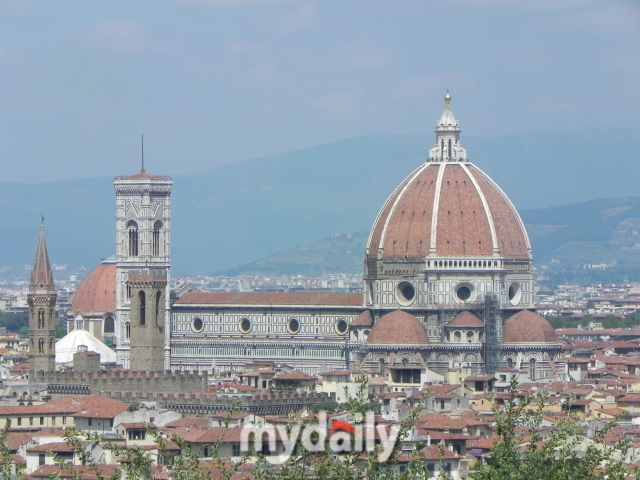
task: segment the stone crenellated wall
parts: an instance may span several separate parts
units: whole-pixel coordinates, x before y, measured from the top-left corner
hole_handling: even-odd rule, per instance
[[[301,409],[316,404],[335,400],[335,394],[312,392],[289,392],[235,396],[227,396],[216,393],[170,393],[127,391],[103,391],[99,395],[127,403],[155,403],[157,408],[164,408],[185,414],[206,414],[227,411],[236,405],[239,410],[261,415],[282,415],[292,412],[297,412]]]
[[[124,370],[118,371],[84,372],[64,372],[60,371],[50,372],[33,372],[30,377],[30,383],[38,384],[53,385],[59,390],[65,385],[87,385],[93,394],[103,391],[161,392],[204,392],[208,384],[208,376],[206,372],[159,372]]]

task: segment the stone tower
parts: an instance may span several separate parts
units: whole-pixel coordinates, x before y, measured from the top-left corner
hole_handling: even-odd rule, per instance
[[[169,316],[170,222],[170,196],[172,189],[172,179],[151,175],[145,172],[144,168],[137,174],[126,177],[120,177],[113,180],[116,197],[116,354],[116,361],[125,368],[159,371],[169,369],[169,334],[166,320]]]
[[[43,224],[41,226],[34,265],[31,275],[27,299],[29,308],[29,357],[30,369],[32,373],[43,371],[50,372],[55,370],[55,336],[56,322],[54,312],[56,301],[56,295],[53,277],[47,251]]]

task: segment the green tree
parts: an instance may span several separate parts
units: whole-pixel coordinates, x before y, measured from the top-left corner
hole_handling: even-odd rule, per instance
[[[626,438],[610,446],[604,441],[606,433],[616,424],[611,423],[596,435],[594,439],[588,439],[582,436],[578,426],[569,416],[561,417],[553,428],[542,429],[543,412],[548,394],[542,393],[536,398],[537,408],[531,410],[532,397],[518,398],[517,393],[517,384],[515,380],[511,384],[508,398],[504,406],[494,409],[498,437],[491,452],[490,461],[477,465],[476,471],[470,476],[475,480],[593,480],[597,479],[618,480],[637,478],[637,472],[628,470],[630,450],[630,441]]]

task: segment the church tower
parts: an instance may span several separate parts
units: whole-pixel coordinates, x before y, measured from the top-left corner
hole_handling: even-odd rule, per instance
[[[169,333],[168,329],[170,264],[170,196],[172,189],[171,178],[149,175],[143,168],[137,175],[115,178],[114,183],[116,198],[116,336],[117,340],[116,361],[125,368],[156,371],[169,370]]]
[[[35,260],[31,276],[27,298],[29,309],[29,359],[30,369],[32,373],[43,371],[48,372],[55,370],[55,322],[54,310],[56,302],[56,295],[52,271],[50,265],[46,244],[43,224],[41,226]]]

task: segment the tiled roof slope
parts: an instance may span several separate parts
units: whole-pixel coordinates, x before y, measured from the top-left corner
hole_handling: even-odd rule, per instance
[[[193,292],[189,293],[175,302],[175,304],[222,304],[245,305],[297,305],[350,306],[357,307],[362,305],[362,295],[358,293],[345,293],[302,291],[300,292],[250,292],[246,293],[236,292]]]

